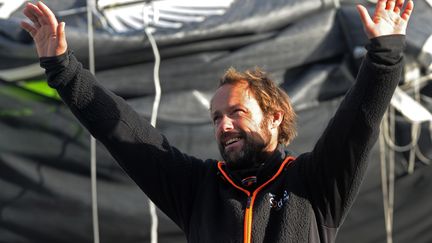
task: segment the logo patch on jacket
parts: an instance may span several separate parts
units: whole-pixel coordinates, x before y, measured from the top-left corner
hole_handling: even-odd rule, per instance
[[[280,210],[283,206],[289,199],[289,195],[287,191],[285,189],[284,192],[282,196],[278,196],[274,194],[270,193],[269,194],[270,198],[269,200],[270,206],[271,208],[276,210],[276,211]]]

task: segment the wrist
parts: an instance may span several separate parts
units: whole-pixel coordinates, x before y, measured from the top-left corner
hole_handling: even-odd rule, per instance
[[[368,56],[375,62],[380,63],[378,64],[392,65],[397,63],[401,60],[403,56],[403,52],[405,48],[405,35],[400,34],[391,35],[381,36],[370,39],[370,43],[365,47],[368,51]]]

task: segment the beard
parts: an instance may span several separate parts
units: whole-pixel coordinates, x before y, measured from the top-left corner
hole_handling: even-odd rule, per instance
[[[267,126],[267,119],[261,122],[259,131],[255,132],[250,132],[240,131],[239,134],[243,141],[243,145],[241,149],[237,151],[226,151],[224,145],[220,143],[218,145],[221,155],[224,160],[229,168],[234,170],[251,168],[255,165],[263,161],[265,154],[264,150],[270,142],[271,134]]]

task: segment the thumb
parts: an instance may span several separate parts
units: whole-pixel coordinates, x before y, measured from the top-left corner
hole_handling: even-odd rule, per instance
[[[360,18],[361,20],[366,33],[368,36],[369,38],[371,34],[369,30],[374,24],[374,23],[369,14],[366,8],[363,6],[359,4],[356,6],[358,11],[360,15]]]
[[[58,24],[57,29],[58,47],[57,45],[56,54],[57,56],[65,53],[67,49],[67,44],[65,30],[65,22],[62,22]]]

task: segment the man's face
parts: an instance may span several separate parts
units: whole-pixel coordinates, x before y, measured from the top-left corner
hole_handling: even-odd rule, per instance
[[[253,94],[248,88],[248,85],[245,81],[234,85],[226,84],[220,87],[216,92],[212,100],[211,107],[211,116],[214,123],[216,141],[222,156],[229,166],[233,168],[248,168],[256,162],[264,159],[277,147],[277,140],[269,127],[270,119],[265,117],[258,103]]]

